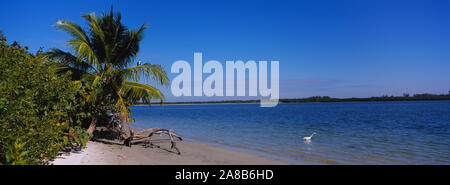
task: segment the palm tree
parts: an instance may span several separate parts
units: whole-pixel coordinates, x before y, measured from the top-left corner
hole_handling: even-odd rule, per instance
[[[57,21],[56,26],[58,30],[62,30],[69,34],[72,38],[67,41],[67,45],[71,47],[73,53],[63,51],[59,49],[52,49],[47,53],[49,57],[61,64],[60,70],[69,70],[73,72],[74,83],[82,84],[81,79],[86,79],[87,83],[82,83],[91,89],[86,98],[88,103],[92,104],[94,108],[92,115],[92,120],[87,130],[91,135],[95,129],[98,119],[100,107],[109,103],[119,115],[122,127],[120,128],[125,128],[128,123],[129,105],[141,101],[149,104],[152,99],[163,101],[165,96],[156,88],[150,85],[137,82],[144,79],[147,82],[156,82],[156,84],[167,87],[169,80],[165,72],[160,65],[147,63],[132,67],[127,67],[133,62],[137,55],[139,50],[139,44],[143,37],[143,32],[148,27],[144,24],[138,29],[129,29],[121,23],[121,14],[113,12],[112,6],[109,14],[104,13],[99,17],[92,13],[81,16],[86,20],[88,27],[87,31],[77,24],[64,20]]]

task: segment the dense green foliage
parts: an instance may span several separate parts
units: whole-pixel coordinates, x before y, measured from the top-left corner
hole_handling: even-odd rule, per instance
[[[25,49],[15,42],[9,46],[6,42],[6,38],[0,33],[1,38],[0,49],[0,164],[44,164],[55,157],[61,149],[75,145],[84,146],[89,137],[81,127],[84,122],[89,122],[89,105],[85,103],[84,93],[77,83],[72,83],[70,73],[59,74],[55,72],[55,64],[41,53],[31,54]]]

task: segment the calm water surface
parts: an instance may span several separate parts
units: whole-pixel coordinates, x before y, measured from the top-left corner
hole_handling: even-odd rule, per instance
[[[257,104],[198,105],[136,106],[132,106],[132,115],[136,120],[134,126],[138,128],[159,127],[172,129],[186,138],[195,141],[219,145],[301,164],[450,164],[450,101],[409,101],[407,102],[356,102],[334,103],[303,103],[281,104],[274,108],[262,108]],[[310,143],[305,143],[302,138],[314,132],[317,132]]]

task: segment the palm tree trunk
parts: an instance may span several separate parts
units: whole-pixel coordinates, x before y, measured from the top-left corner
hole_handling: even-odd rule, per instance
[[[99,109],[99,105],[101,101],[101,99],[97,99],[95,102],[93,112],[91,118],[91,122],[88,129],[87,130],[88,133],[92,136],[93,136],[93,132],[95,131],[98,117]]]
[[[120,114],[121,125],[121,129],[120,133],[122,138],[125,140],[124,143],[127,146],[131,146],[131,141],[133,140],[134,134],[131,127],[129,122],[128,121],[128,116],[126,113],[122,112],[118,114]]]
[[[90,124],[88,129],[87,130],[88,133],[92,135],[96,127],[97,119],[97,115],[95,112],[92,116],[92,120]]]

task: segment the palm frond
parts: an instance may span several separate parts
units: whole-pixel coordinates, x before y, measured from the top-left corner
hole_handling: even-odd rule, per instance
[[[82,40],[86,42],[89,42],[89,39],[84,30],[78,25],[69,21],[63,20],[59,20],[56,25],[55,25],[58,30],[61,30],[66,32],[71,36],[74,38]]]
[[[78,80],[70,82],[72,83],[72,85],[76,86],[78,88],[82,88],[82,84],[80,80]]]
[[[61,67],[70,68],[74,68],[81,71],[93,72],[97,72],[97,70],[90,64],[80,59],[68,52],[65,52],[59,49],[53,48],[48,51],[49,52],[44,53],[44,55],[62,65]]]
[[[127,97],[127,101],[131,104],[133,104],[141,100],[145,103],[150,104],[151,100],[153,99],[157,99],[163,102],[165,98],[163,94],[156,88],[155,87],[137,82],[129,81],[124,81],[124,83],[120,91],[121,96],[123,97]]]
[[[147,26],[146,24],[143,24],[139,29],[135,30],[130,30],[123,33],[125,34],[123,37],[120,43],[118,43],[114,49],[116,50],[115,54],[113,58],[112,64],[118,67],[118,68],[122,68],[128,66],[133,60],[137,55],[140,48],[139,45],[140,42],[143,38],[143,33]]]
[[[105,40],[106,38],[104,31],[101,25],[101,18],[97,17],[95,13],[90,13],[92,14],[86,14],[82,17],[88,22],[90,34],[90,39],[92,47],[100,61],[105,62],[106,54],[107,49],[108,51],[108,46]]]
[[[123,70],[127,80],[138,81],[142,79],[146,80],[148,82],[154,81],[159,85],[166,87],[168,86],[169,80],[165,71],[160,65],[156,64],[154,64],[146,63],[139,66],[130,67]]]
[[[126,103],[120,94],[118,94],[118,99],[115,105],[116,107],[120,112],[120,113],[128,116],[127,104]]]
[[[61,20],[59,21],[58,21],[56,25],[57,29],[62,30],[66,32],[73,37],[72,38],[72,39],[67,42],[67,45],[71,46],[73,50],[77,55],[77,58],[81,60],[85,59],[89,64],[94,65],[97,69],[101,69],[101,66],[93,47],[92,46],[88,36],[87,36],[85,31],[78,25],[69,21]]]
[[[90,77],[93,78],[91,83],[90,86],[91,87],[93,91],[87,95],[86,100],[87,98],[87,102],[92,102],[90,103],[96,102],[96,101],[98,97],[101,93],[103,89],[99,87],[101,82],[101,80],[100,82],[101,76],[97,75]]]

